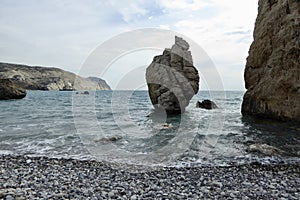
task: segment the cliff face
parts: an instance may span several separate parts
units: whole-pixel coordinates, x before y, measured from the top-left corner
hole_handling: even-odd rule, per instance
[[[0,79],[0,100],[18,99],[21,99],[25,97],[26,95],[26,90],[13,81],[8,79]]]
[[[242,107],[242,115],[249,115],[286,120],[300,121],[300,0],[259,0],[259,9],[254,32],[254,41],[250,48],[244,75],[247,92],[244,96]]]
[[[20,84],[23,88],[33,90],[95,90],[93,89],[100,90],[111,90],[104,80],[97,78],[95,79],[85,78],[78,76],[73,73],[62,70],[57,68],[35,67],[28,66],[24,65],[12,64],[4,63],[0,63],[0,79],[9,79],[14,81]]]

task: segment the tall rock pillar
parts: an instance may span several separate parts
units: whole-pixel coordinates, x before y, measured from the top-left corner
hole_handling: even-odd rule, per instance
[[[166,113],[170,115],[175,114],[179,114],[184,112],[186,107],[193,96],[198,92],[199,88],[199,75],[197,69],[193,66],[193,62],[191,52],[187,50],[189,49],[189,45],[186,41],[179,37],[175,36],[175,43],[171,49],[165,49],[162,55],[155,56],[152,62],[148,67],[146,73],[146,77],[148,88],[149,93],[152,103],[156,109],[163,109]]]

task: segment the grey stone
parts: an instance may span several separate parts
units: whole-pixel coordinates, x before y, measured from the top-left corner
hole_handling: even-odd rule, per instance
[[[115,191],[110,191],[108,194],[109,197],[113,197],[115,195]]]
[[[13,196],[9,195],[8,194],[5,198],[5,200],[15,200],[15,198]]]
[[[247,149],[248,152],[256,152],[271,156],[277,155],[283,153],[283,151],[275,147],[265,144],[251,144]]]

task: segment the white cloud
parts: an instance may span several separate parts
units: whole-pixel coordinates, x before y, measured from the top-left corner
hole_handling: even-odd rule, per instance
[[[225,87],[232,89],[244,89],[244,84],[241,76],[243,73],[247,55],[248,55],[248,50],[253,39],[252,35],[252,31],[254,28],[254,24],[257,13],[257,1],[249,0],[240,1],[236,0],[221,1],[213,0],[210,2],[212,3],[208,9],[217,10],[217,14],[211,15],[209,19],[199,14],[191,18],[184,18],[174,23],[174,29],[179,32],[189,37],[198,43],[207,53],[213,61],[219,70],[221,75],[223,78]],[[228,78],[228,74],[232,74],[232,79]],[[234,84],[229,80],[235,80]],[[233,70],[232,66],[236,66]]]
[[[161,29],[170,30],[170,26],[168,25],[159,25],[160,30]]]
[[[0,61],[23,63],[27,64],[57,66],[76,72],[87,57],[98,45],[114,36],[126,31],[146,27],[154,27],[176,31],[190,38],[199,44],[208,54],[224,76],[224,81],[229,80],[227,74],[232,74],[232,80],[237,80],[235,84],[229,83],[227,89],[242,89],[244,84],[239,76],[243,72],[248,50],[252,40],[252,32],[257,12],[258,0],[228,0],[224,1],[218,0],[158,0],[154,1],[140,0],[125,1],[111,0],[107,1],[87,0],[83,2],[79,0],[71,0],[39,1],[29,0],[25,2],[16,0],[0,0]]]
[[[135,19],[137,17],[146,15],[148,13],[146,9],[143,7],[144,3],[143,1],[123,1],[113,0],[109,0],[109,2],[115,10],[116,9],[122,16],[124,21],[128,23],[129,23]]]
[[[176,10],[184,10],[182,9],[196,11],[209,5],[212,5],[206,0],[158,0],[157,3],[161,4],[165,9]]]

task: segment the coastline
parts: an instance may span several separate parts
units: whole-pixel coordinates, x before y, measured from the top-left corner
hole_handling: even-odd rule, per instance
[[[167,167],[142,170],[137,168],[129,171],[130,167],[118,166],[110,163],[95,161],[84,161],[69,159],[59,159],[43,157],[35,157],[4,155],[0,155],[0,199],[112,199],[173,199],[180,198],[191,199],[204,198],[209,199],[213,198],[224,199],[263,199],[267,198],[276,199],[300,199],[300,164],[264,165],[255,163],[248,165],[244,165],[225,167],[191,167],[181,168]]]

